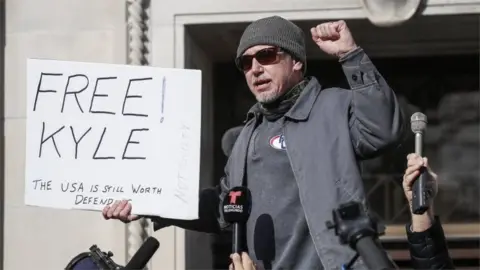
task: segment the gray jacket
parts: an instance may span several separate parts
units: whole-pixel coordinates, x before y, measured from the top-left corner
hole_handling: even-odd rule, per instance
[[[350,247],[340,245],[339,240],[332,230],[327,230],[325,222],[332,219],[332,209],[337,208],[339,204],[354,200],[365,201],[365,195],[358,160],[377,156],[389,148],[396,147],[400,141],[403,130],[403,117],[395,95],[362,49],[358,49],[340,60],[344,72],[352,90],[336,88],[322,89],[317,80],[312,78],[301,94],[294,106],[284,116],[284,133],[288,156],[299,188],[301,202],[315,247],[325,269],[338,269],[355,255]],[[248,113],[246,123],[235,144],[225,168],[225,175],[217,191],[221,202],[229,189],[235,186],[241,186],[244,174],[248,143],[258,117],[252,108]],[[211,198],[213,191],[202,191],[200,202],[200,220],[191,222],[166,220],[157,220],[156,229],[168,225],[176,225],[184,228],[205,231],[214,231],[213,227],[218,224],[223,228],[227,227],[220,214],[211,207],[218,207],[218,201]],[[365,269],[360,259],[353,269]],[[213,211],[219,222],[213,222]]]

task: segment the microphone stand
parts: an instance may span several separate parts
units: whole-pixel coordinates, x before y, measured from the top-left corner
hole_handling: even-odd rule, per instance
[[[364,209],[362,204],[358,202],[349,202],[342,205],[332,211],[333,221],[327,221],[326,225],[328,229],[335,229],[335,235],[339,237],[341,244],[346,245],[348,244],[352,249],[356,251],[356,254],[349,262],[342,266],[342,270],[349,270],[360,256],[363,260],[369,270],[399,269],[390,259],[385,251],[381,246],[377,238],[385,232],[383,227],[380,233],[379,227],[376,221],[368,215]]]

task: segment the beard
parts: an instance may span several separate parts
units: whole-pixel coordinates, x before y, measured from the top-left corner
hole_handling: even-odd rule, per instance
[[[258,93],[255,95],[256,99],[258,102],[266,104],[271,103],[277,100],[280,96],[280,94],[276,91],[266,91],[264,92]]]

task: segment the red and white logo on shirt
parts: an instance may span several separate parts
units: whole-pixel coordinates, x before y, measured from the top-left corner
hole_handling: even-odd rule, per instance
[[[277,135],[273,137],[269,140],[269,145],[275,149],[280,150],[285,150],[286,148],[285,138],[284,135]]]

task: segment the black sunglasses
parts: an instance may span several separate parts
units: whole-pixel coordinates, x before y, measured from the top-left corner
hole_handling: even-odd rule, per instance
[[[257,59],[255,60],[262,65],[269,65],[274,63],[278,61],[278,55],[283,52],[280,49],[275,47],[270,47],[272,48],[267,48],[257,51],[255,54],[251,55],[243,55],[237,58],[235,62],[238,69],[245,72],[251,70],[252,66],[253,59]]]

